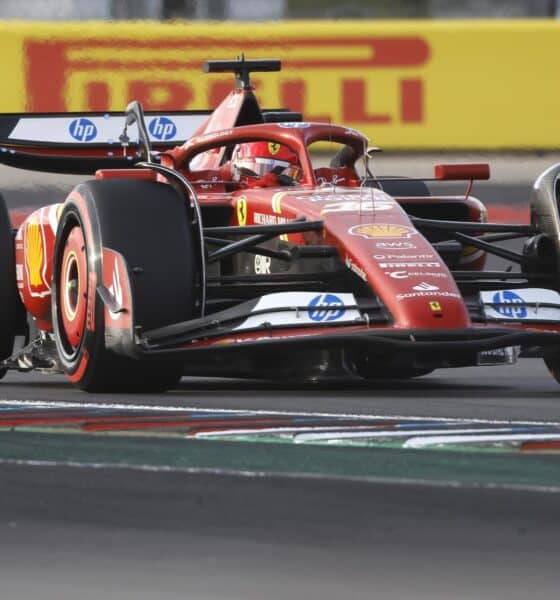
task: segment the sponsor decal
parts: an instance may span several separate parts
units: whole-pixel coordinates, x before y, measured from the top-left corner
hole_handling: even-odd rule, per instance
[[[307,122],[282,122],[277,124],[279,127],[284,128],[291,128],[298,129],[307,128],[311,125]]]
[[[396,298],[400,301],[402,300],[414,298],[419,297],[428,297],[433,296],[438,297],[457,298],[461,298],[460,294],[454,292],[438,291],[428,291],[424,292],[419,290],[418,292],[414,292],[397,294]]]
[[[440,303],[436,301],[430,301],[429,304],[429,306],[433,313],[434,312],[441,312],[442,309]]]
[[[504,290],[495,293],[492,298],[492,301],[497,304],[504,304],[507,306],[496,306],[495,308],[496,312],[505,317],[510,318],[523,319],[527,317],[527,307],[520,305],[525,303],[525,300],[515,292],[510,290]]]
[[[340,319],[345,313],[344,304],[341,298],[334,294],[329,294],[328,293],[318,295],[309,302],[309,318],[314,321],[319,322],[328,322]]]
[[[254,270],[255,274],[265,275],[269,275],[271,271],[271,258],[267,256],[260,255],[256,255],[254,259]]]
[[[253,216],[254,223],[262,225],[275,225],[287,223],[288,219],[284,217],[277,215],[273,215],[256,212]]]
[[[413,249],[417,247],[411,242],[393,241],[395,242],[378,242],[375,244],[377,248],[387,250],[409,249]]]
[[[418,255],[404,254],[400,255],[400,254],[376,254],[372,257],[377,260],[400,260],[398,261],[407,260],[428,260],[436,258],[433,254],[416,254]]]
[[[352,259],[349,255],[346,255],[345,262],[346,267],[355,274],[365,281],[367,280],[366,274],[364,270],[359,267]]]
[[[346,179],[345,177],[339,177],[335,174],[333,174],[330,180],[326,177],[323,176],[317,177],[317,183],[320,185],[328,184],[335,185],[335,186],[340,183],[347,180]]]
[[[487,318],[493,320],[502,320],[506,319],[540,321],[560,321],[560,294],[554,290],[537,288],[523,288],[514,290],[497,290],[480,292],[480,298],[484,306],[484,311]]]
[[[152,27],[146,36],[133,34],[122,24],[116,36],[107,37],[98,27],[95,32],[70,34],[59,27],[50,26],[44,36],[26,36],[19,56],[13,60],[24,67],[22,77],[27,83],[27,110],[33,112],[119,109],[133,99],[140,101],[146,109],[162,111],[216,106],[225,98],[223,77],[212,81],[200,73],[200,56],[217,56],[234,37],[238,47],[250,46],[253,55],[268,55],[276,53],[279,38],[287,48],[301,50],[287,53],[284,59],[285,70],[273,78],[262,77],[258,90],[276,106],[288,105],[295,111],[302,112],[311,121],[348,123],[357,128],[365,127],[371,135],[381,126],[426,123],[426,102],[425,83],[431,63],[432,42],[422,29],[409,33],[398,32],[361,35],[348,25],[334,35],[317,21],[313,38],[305,30],[297,31],[290,25],[275,24],[256,36],[247,31],[245,36],[232,26],[218,36],[201,25],[194,26],[192,35],[178,37]],[[376,77],[381,77],[388,97],[375,93]],[[327,88],[332,100],[332,108],[326,111],[322,103]],[[227,102],[228,106],[237,105],[241,97],[234,93]],[[307,123],[283,123],[288,128],[307,127]],[[157,73],[157,77],[146,77],[146,71]],[[229,93],[231,85],[228,80],[225,89]]]
[[[359,236],[366,239],[387,238],[407,238],[417,234],[417,231],[410,227],[402,225],[388,224],[375,224],[371,224],[355,225],[348,230],[351,235]]]
[[[272,209],[274,213],[279,214],[281,213],[281,201],[285,194],[285,192],[277,192],[272,196],[271,203]]]
[[[177,132],[177,128],[174,122],[169,118],[161,116],[152,119],[148,126],[148,130],[152,137],[158,140],[164,141],[175,138]]]
[[[74,119],[69,125],[69,132],[72,138],[80,142],[91,142],[97,135],[97,128],[92,121],[83,117]]]
[[[268,145],[268,150],[271,155],[275,156],[279,151],[282,145],[277,142],[269,142]]]
[[[387,211],[396,207],[395,203],[388,201],[374,201],[370,200],[358,201],[354,200],[350,201],[344,200],[327,204],[321,209],[321,214],[348,212],[362,212],[383,211]]]
[[[362,207],[367,202],[382,202],[388,204],[392,207],[396,206],[396,202],[392,200],[390,196],[381,191],[370,188],[366,191],[359,190],[357,191],[345,191],[343,194],[333,190],[328,192],[322,191],[317,191],[316,189],[308,190],[299,190],[295,199],[309,201],[314,203],[329,202],[333,201],[350,203],[351,202],[358,203],[362,200]]]
[[[382,262],[378,264],[382,268],[435,268],[440,267],[442,263],[436,262]]]
[[[26,238],[26,261],[28,269],[30,285],[34,287],[42,285],[41,269],[43,265],[44,258],[43,237],[38,223],[30,223],[27,225]]]
[[[236,211],[238,223],[241,226],[245,226],[247,221],[247,201],[246,197],[242,196],[236,200]]]
[[[443,278],[447,278],[447,274],[443,272],[421,272],[399,271],[393,271],[389,272],[385,272],[385,274],[392,278],[397,279],[406,279],[412,277],[422,277]]]
[[[42,228],[39,223],[32,221],[26,225],[24,254],[30,293],[32,297],[43,297],[50,295],[50,286],[46,278],[47,263],[46,256],[46,243]]]
[[[19,289],[23,289],[23,279],[24,273],[22,264],[16,264],[16,273],[17,285]]]
[[[32,115],[20,118],[9,136],[10,139],[33,142],[64,143],[74,140],[81,142],[95,141],[97,143],[117,144],[123,128],[124,114],[118,114],[90,117],[85,116],[70,118],[58,115],[37,117]],[[183,115],[173,116],[173,121],[177,130],[173,141],[182,142],[190,138],[206,117],[202,115]],[[137,125],[133,124],[129,129],[129,136],[132,140],[137,137]],[[159,116],[166,119],[165,115]]]
[[[123,300],[123,295],[118,266],[117,261],[115,258],[112,277],[112,282],[108,289],[114,299],[117,306],[121,307]],[[108,310],[109,315],[112,320],[118,320],[120,316],[119,312],[115,312]]]
[[[362,320],[360,312],[355,308],[356,300],[353,294],[347,293],[334,294],[330,293],[317,294],[316,292],[279,292],[263,296],[259,299],[252,309],[253,314],[235,327],[236,331],[267,328],[272,326],[289,327],[307,326],[333,322],[354,324]],[[262,261],[259,268],[265,268],[267,263]]]
[[[220,131],[216,132],[213,132],[189,139],[184,146],[188,147],[195,144],[208,142],[230,136],[233,132],[232,128],[225,130]]]
[[[439,287],[434,285],[429,284],[425,282],[423,282],[413,287],[412,289],[418,291],[432,291],[439,290]]]

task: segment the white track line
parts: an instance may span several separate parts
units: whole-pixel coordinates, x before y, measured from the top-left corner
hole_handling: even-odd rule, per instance
[[[433,416],[421,415],[417,416],[405,415],[387,415],[344,413],[314,412],[281,410],[253,409],[231,409],[227,408],[157,405],[128,404],[120,403],[73,402],[55,401],[13,400],[0,399],[0,406],[6,406],[70,408],[115,409],[137,411],[151,410],[164,412],[209,413],[241,415],[263,415],[309,417],[348,418],[359,420],[381,420],[449,422],[460,423],[517,425],[543,425],[560,426],[560,421],[541,421],[471,418]]]
[[[276,479],[286,479],[348,482],[353,481],[360,483],[407,485],[420,485],[433,487],[463,489],[467,488],[501,490],[560,494],[560,486],[506,484],[432,480],[396,477],[397,478],[372,476],[361,477],[338,475],[322,475],[313,473],[273,472],[210,468],[159,466],[142,464],[138,465],[123,463],[86,463],[40,460],[0,459],[0,465],[8,465],[38,467],[66,467],[76,469],[110,469],[129,470],[143,472],[163,472],[178,473],[190,475],[204,475],[231,476],[243,478]]]

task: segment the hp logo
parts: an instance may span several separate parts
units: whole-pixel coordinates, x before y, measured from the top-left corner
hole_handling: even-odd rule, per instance
[[[69,127],[69,133],[74,139],[80,142],[88,142],[93,140],[97,135],[97,129],[94,123],[90,120],[86,118],[77,118],[72,121]]]
[[[312,299],[309,304],[309,318],[314,321],[319,322],[323,322],[334,321],[342,317],[345,313],[344,305],[341,299],[337,296],[333,294],[320,294]]]
[[[164,141],[171,139],[176,136],[177,128],[173,122],[168,117],[155,117],[149,124],[149,132],[153,138]]]
[[[523,319],[527,317],[527,308],[519,305],[524,303],[524,299],[514,292],[509,290],[505,290],[503,291],[497,292],[493,295],[492,299],[494,303],[500,303],[506,305],[494,307],[497,312],[505,317],[510,318]]]

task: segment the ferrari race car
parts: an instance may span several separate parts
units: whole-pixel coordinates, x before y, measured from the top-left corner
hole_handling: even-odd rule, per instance
[[[174,386],[182,375],[315,379],[331,375],[372,379],[417,377],[438,368],[510,363],[521,357],[542,357],[557,380],[560,376],[560,225],[558,203],[560,164],[537,177],[531,199],[531,224],[487,223],[485,206],[469,194],[473,180],[489,178],[486,164],[436,165],[433,180],[376,177],[370,161],[376,150],[360,132],[348,127],[303,121],[301,115],[285,109],[261,110],[250,82],[251,71],[279,71],[279,60],[242,60],[205,62],[206,72],[235,72],[236,87],[213,112],[144,113],[140,104],[133,101],[123,113],[1,115],[0,120],[0,162],[19,168],[93,176],[75,187],[61,203],[17,213],[0,203],[0,374],[10,369],[62,372],[76,385],[87,391],[162,390]],[[468,181],[464,196],[433,196],[426,181]],[[494,255],[514,266],[498,271],[484,270],[487,255]],[[313,163],[314,148],[331,151],[331,162]],[[521,252],[512,250],[510,240],[524,241]]]

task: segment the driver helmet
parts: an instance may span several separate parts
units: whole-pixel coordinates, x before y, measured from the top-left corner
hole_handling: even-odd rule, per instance
[[[243,175],[241,168],[251,172],[245,174],[261,177],[269,173],[273,173],[277,175],[285,175],[297,181],[301,175],[301,170],[296,154],[286,146],[275,142],[260,141],[241,144],[237,145],[233,152],[231,162],[233,169],[233,175],[238,178]]]

